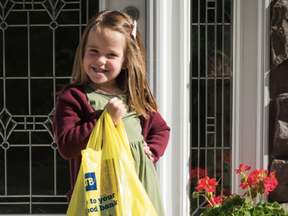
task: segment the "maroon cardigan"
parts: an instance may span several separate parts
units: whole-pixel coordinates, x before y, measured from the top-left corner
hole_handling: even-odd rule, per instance
[[[70,170],[71,190],[67,193],[68,203],[70,201],[81,163],[81,150],[85,149],[91,132],[102,112],[96,114],[87,101],[86,93],[83,85],[67,85],[62,91],[60,95],[57,98],[55,113],[53,119],[53,128],[59,152],[62,157],[70,160]],[[169,138],[170,130],[166,123],[158,112],[152,115],[148,112],[149,117],[146,120],[142,115],[140,118],[142,129],[142,134],[152,153],[153,159],[155,164],[163,154],[167,146]]]

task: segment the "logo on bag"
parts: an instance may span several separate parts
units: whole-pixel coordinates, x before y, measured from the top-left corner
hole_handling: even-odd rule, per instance
[[[96,182],[95,173],[93,172],[91,173],[85,173],[85,187],[86,191],[97,190],[97,186]]]

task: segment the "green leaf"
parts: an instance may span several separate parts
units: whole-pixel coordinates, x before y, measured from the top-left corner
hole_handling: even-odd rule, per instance
[[[271,207],[277,208],[280,208],[280,204],[279,203],[275,201],[275,203],[274,201],[271,205]],[[268,203],[268,202],[267,201],[267,203]],[[269,204],[270,204],[270,203],[269,202]],[[283,208],[283,210],[284,210],[284,209]]]
[[[207,209],[199,216],[218,216],[219,214],[218,209],[220,208],[218,207],[212,207]]]
[[[239,215],[244,216],[251,216],[251,213],[248,211],[243,211],[245,212],[241,211],[244,213]]]

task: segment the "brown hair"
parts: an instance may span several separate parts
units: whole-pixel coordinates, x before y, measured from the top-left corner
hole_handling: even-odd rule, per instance
[[[146,110],[154,114],[158,108],[156,101],[151,92],[147,81],[146,72],[146,56],[144,42],[141,40],[138,28],[137,27],[135,40],[131,34],[133,27],[133,21],[128,15],[120,11],[102,11],[94,16],[87,25],[84,31],[76,52],[72,75],[70,83],[81,85],[91,82],[90,78],[86,74],[83,67],[83,59],[88,35],[91,29],[94,28],[101,31],[107,29],[119,32],[126,38],[126,46],[124,52],[124,56],[125,58],[124,63],[127,69],[121,71],[116,80],[118,87],[125,91],[130,111],[135,111],[139,114],[147,118]]]

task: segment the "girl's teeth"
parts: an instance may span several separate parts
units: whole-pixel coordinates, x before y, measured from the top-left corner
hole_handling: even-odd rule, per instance
[[[104,72],[106,70],[102,70],[94,68],[97,72]]]

